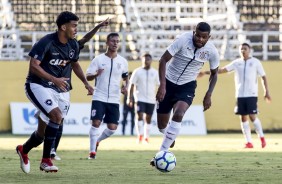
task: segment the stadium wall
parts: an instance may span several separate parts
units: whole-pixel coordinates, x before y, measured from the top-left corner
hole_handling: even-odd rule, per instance
[[[205,112],[205,116],[208,132],[216,131],[240,131],[239,116],[235,116],[233,112],[235,103],[234,90],[234,74],[226,74],[224,75],[219,75],[218,82],[212,98],[212,108]],[[0,62],[0,110],[0,132],[7,132],[11,131],[10,102],[29,102],[25,95],[24,88],[25,79],[27,74],[29,62]],[[282,97],[281,93],[282,87],[281,83],[282,75],[281,69],[282,67],[282,62],[263,62],[263,65],[267,74],[271,97],[272,95],[272,103],[268,104],[263,99],[263,91],[261,86],[259,83],[259,100],[258,104],[260,113],[259,116],[265,130],[274,131],[282,130],[282,119],[281,115],[282,103]],[[71,102],[91,102],[91,97],[86,95],[86,91],[84,87],[77,77],[73,75],[73,89],[71,93]],[[208,81],[208,76],[204,76],[203,78],[198,79],[198,85],[195,99],[193,104],[202,104],[202,100],[207,89]],[[129,65],[130,71],[140,66],[142,62],[130,62]],[[90,62],[81,62],[81,66],[85,72]],[[157,69],[158,63],[154,61],[153,66]],[[204,65],[204,69],[208,69],[208,65]],[[222,62],[221,67],[228,63]]]

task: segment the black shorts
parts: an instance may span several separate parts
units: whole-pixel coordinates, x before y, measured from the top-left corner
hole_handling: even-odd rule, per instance
[[[259,113],[257,111],[257,97],[245,97],[243,98],[237,98],[237,104],[234,110],[235,114],[240,115],[244,115],[255,114]]]
[[[159,102],[157,109],[157,113],[164,114],[165,114],[169,113],[172,109],[175,103],[179,101],[183,101],[187,103],[190,106],[192,104],[195,94],[195,90],[197,86],[197,81],[192,81],[188,83],[181,85],[177,85],[173,83],[166,79],[166,93],[164,98],[163,101]]]
[[[145,113],[149,115],[152,115],[154,110],[155,104],[147,103],[143,102],[139,102],[138,100],[137,105],[137,112],[140,113]]]
[[[111,103],[107,103],[99,101],[94,100],[92,101],[91,112],[91,120],[99,120],[104,122],[105,123],[111,123],[118,124],[118,123],[120,116],[119,108],[119,104]]]

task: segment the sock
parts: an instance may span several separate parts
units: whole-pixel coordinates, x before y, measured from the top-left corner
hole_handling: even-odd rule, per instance
[[[52,146],[56,138],[57,133],[59,129],[59,124],[56,123],[51,121],[50,119],[49,122],[45,130],[45,137],[43,149],[43,158],[50,158],[50,154]]]
[[[257,118],[253,121],[253,123],[257,134],[260,138],[263,137],[264,137],[264,135],[260,120]]]
[[[57,149],[57,148],[59,144],[62,134],[63,130],[63,125],[62,123],[59,127],[56,137],[54,144],[53,142],[52,150],[53,148],[56,153]]]
[[[241,127],[243,135],[244,134],[246,141],[251,143],[252,142],[251,135],[251,130],[249,124],[249,122],[247,121],[245,122],[241,122]]]
[[[150,138],[149,137],[150,129],[151,125],[146,123],[145,122],[144,129],[144,139]]]
[[[39,145],[44,141],[44,137],[40,137],[37,132],[38,131],[34,131],[31,135],[29,139],[23,144],[23,153],[26,154],[33,148],[38,146]]]
[[[90,143],[90,152],[96,152],[96,147],[97,141],[99,134],[99,128],[98,128],[91,126],[89,133]]]
[[[144,124],[143,120],[139,120],[138,122],[137,120],[136,126],[136,130],[137,136],[140,136],[141,135],[142,137],[143,133],[143,128]]]
[[[97,142],[101,142],[103,140],[109,137],[114,134],[116,130],[111,130],[107,128],[106,128],[98,138]]]
[[[171,121],[171,122],[168,127],[165,133],[164,134],[163,141],[161,146],[160,151],[164,151],[168,150],[170,146],[176,138],[178,135],[180,131],[181,127],[181,122],[179,122]]]

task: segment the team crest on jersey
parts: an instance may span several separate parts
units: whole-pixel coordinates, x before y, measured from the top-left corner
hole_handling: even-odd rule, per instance
[[[208,51],[201,51],[199,54],[199,59],[204,60],[206,60],[208,57]]]
[[[51,106],[52,104],[52,100],[51,99],[47,99],[45,102],[46,105]]]
[[[75,52],[72,48],[69,52],[69,57],[72,58],[74,57]]]

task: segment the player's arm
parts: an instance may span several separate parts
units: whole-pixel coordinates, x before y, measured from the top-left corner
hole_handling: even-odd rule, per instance
[[[69,84],[65,81],[69,80],[69,78],[63,78],[65,77],[60,78],[56,78],[56,77],[51,75],[44,70],[40,65],[41,61],[38,60],[32,57],[31,56],[30,62],[29,71],[33,74],[39,77],[52,82],[53,83],[59,88],[63,91],[67,91],[68,85]]]
[[[268,102],[272,101],[271,100],[271,97],[269,92],[267,79],[265,75],[263,76],[262,77],[262,82],[261,80],[264,91],[264,99]]]
[[[209,85],[208,89],[206,93],[203,101],[204,111],[210,108],[211,104],[211,96],[217,81],[218,68],[214,69],[211,69],[210,72]]]
[[[72,62],[72,68],[77,77],[82,81],[85,86],[85,87],[88,91],[88,94],[86,95],[92,95],[94,90],[93,88],[88,82],[85,77],[82,69],[79,63],[77,62]]]
[[[210,75],[211,73],[211,71],[201,71],[198,75],[197,77],[199,78],[205,75]],[[223,68],[219,68],[218,70],[218,74],[223,74],[228,72],[228,71],[224,66]]]
[[[172,56],[167,50],[162,56],[159,62],[159,75],[160,85],[157,92],[156,96],[156,100],[158,101],[162,101],[164,98],[166,91],[166,80],[165,76],[166,72],[166,64],[172,57]]]
[[[109,18],[107,18],[107,19],[103,21],[96,26],[90,31],[85,35],[84,34],[83,38],[78,41],[80,46],[80,47],[84,47],[84,44],[90,40],[97,32],[101,27],[108,26],[109,22]]]
[[[129,95],[127,97],[127,101],[126,102],[129,107],[133,107],[133,96],[134,86],[135,86],[132,82],[129,87]]]
[[[104,70],[105,69],[98,69],[96,73],[94,74],[87,73],[86,76],[87,81],[92,81],[92,80],[96,79],[96,77],[100,75]]]

